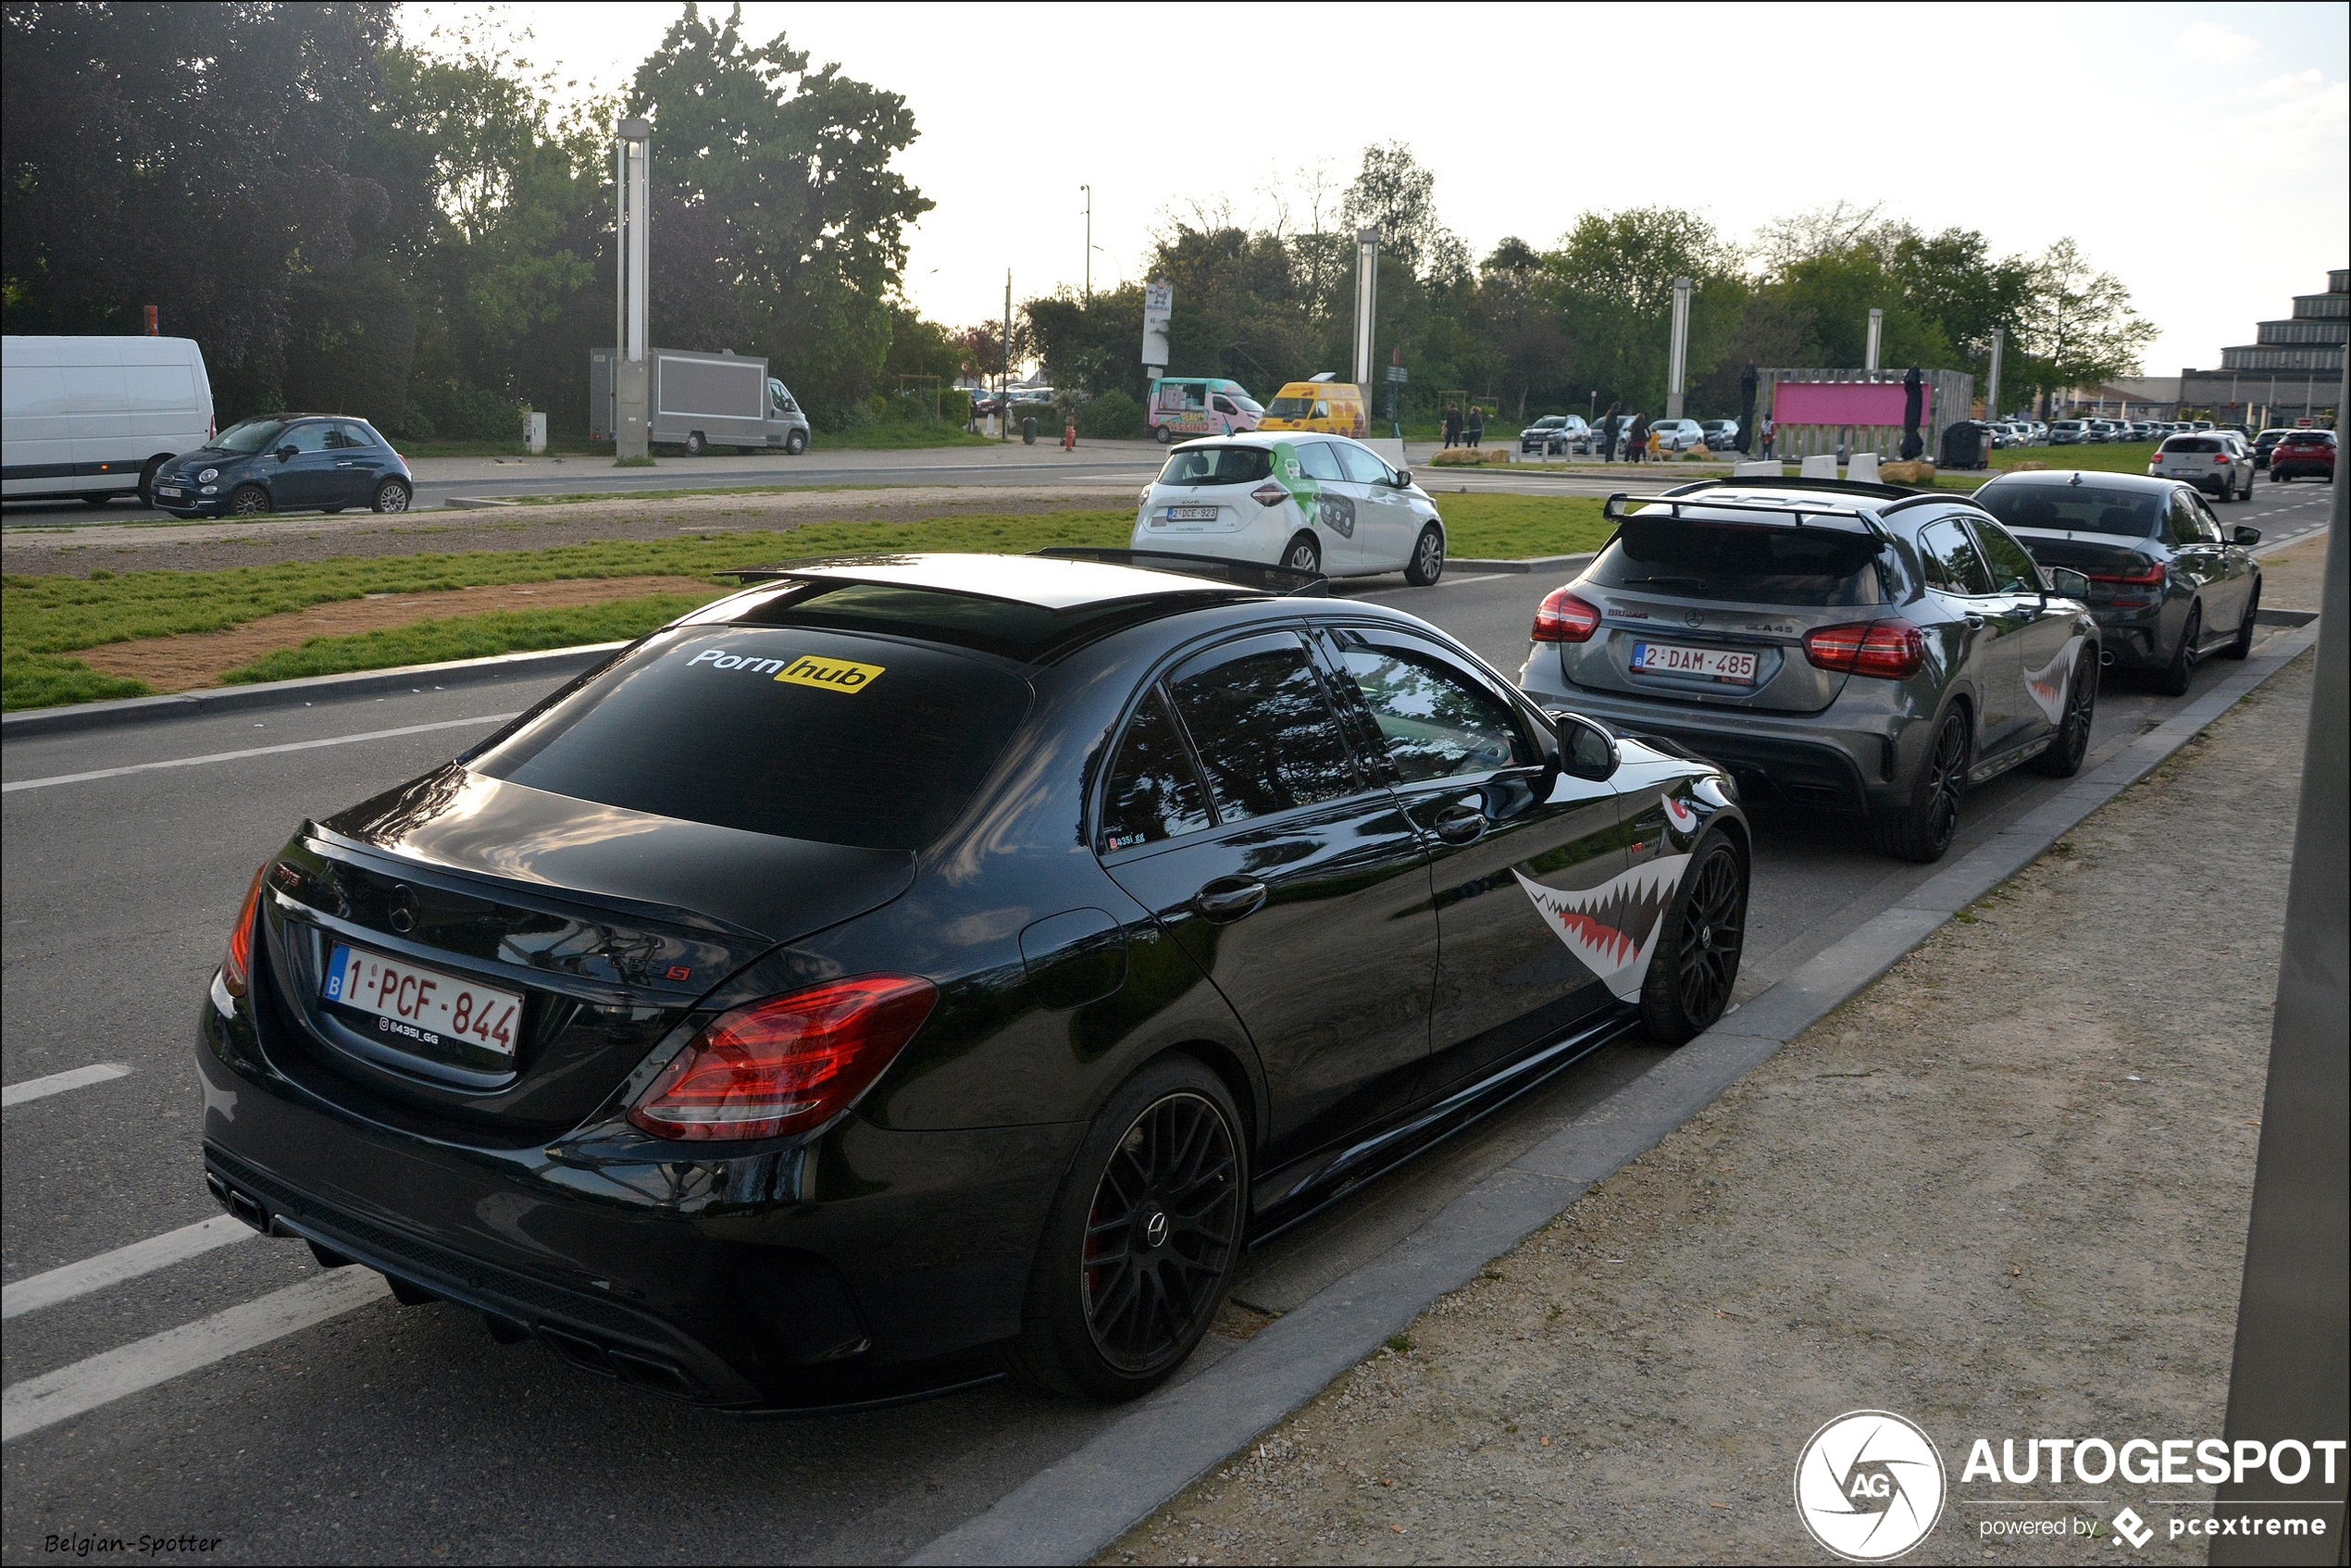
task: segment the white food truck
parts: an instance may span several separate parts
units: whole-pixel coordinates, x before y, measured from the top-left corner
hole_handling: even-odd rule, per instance
[[[768,373],[765,358],[661,348],[650,348],[650,442],[680,446],[692,455],[720,445],[747,450],[778,449],[796,455],[808,446],[811,426],[787,387]],[[614,349],[591,350],[591,439],[612,441],[617,424],[613,377]]]

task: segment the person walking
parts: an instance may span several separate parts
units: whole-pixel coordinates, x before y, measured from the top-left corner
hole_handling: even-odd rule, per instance
[[[1482,404],[1473,404],[1469,411],[1466,430],[1466,444],[1473,449],[1480,448],[1485,427],[1485,416]]]
[[[1444,415],[1443,427],[1443,446],[1450,448],[1460,443],[1462,434],[1462,419],[1459,405],[1449,404]]]
[[[1641,462],[1646,454],[1650,433],[1649,423],[1645,414],[1636,414],[1627,435],[1627,460],[1636,463]]]
[[[1604,463],[1613,463],[1616,459],[1616,449],[1620,432],[1618,424],[1621,404],[1613,401],[1600,421],[1600,445]]]
[[[1760,422],[1760,455],[1766,459],[1773,457],[1774,429],[1773,420],[1767,415]]]

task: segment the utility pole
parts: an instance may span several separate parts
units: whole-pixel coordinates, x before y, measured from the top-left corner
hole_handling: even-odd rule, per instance
[[[1372,373],[1379,233],[1376,227],[1359,228],[1354,364],[1354,380],[1360,386],[1368,383]]]
[[[1084,184],[1080,187],[1086,197],[1085,213],[1085,235],[1086,246],[1084,278],[1084,301],[1090,306],[1090,266],[1093,250],[1090,239],[1091,215],[1091,194],[1090,184]]]
[[[1693,280],[1682,277],[1673,282],[1668,384],[1665,418],[1678,420],[1684,414],[1687,336]]]
[[[1869,310],[1864,369],[1873,371],[1879,368],[1881,344],[1885,313],[1882,308],[1873,307]]]
[[[1002,344],[1002,369],[1000,386],[1000,440],[1009,441],[1010,407],[1009,395],[1012,341],[1012,270],[1008,268],[1005,289]]]
[[[616,341],[614,375],[616,456],[619,460],[644,459],[649,454],[649,383],[647,309],[648,288],[650,124],[642,118],[628,118],[617,126],[616,267]]]
[[[1999,419],[1999,398],[2005,331],[2003,328],[1994,328],[1991,337],[1991,346],[1985,405],[1985,417],[1988,421]]]

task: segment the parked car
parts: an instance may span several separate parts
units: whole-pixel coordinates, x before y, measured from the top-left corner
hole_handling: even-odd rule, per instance
[[[1061,1393],[1129,1400],[1169,1378],[1208,1332],[1250,1238],[1272,1232],[1633,1029],[1676,1046],[1722,1015],[1735,982],[1748,906],[1750,829],[1720,770],[1538,708],[1452,638],[1394,608],[1207,578],[1076,560],[917,554],[798,566],[656,630],[449,763],[294,831],[254,877],[203,1005],[196,1047],[205,1184],[230,1213],[326,1263],[379,1270],[401,1302],[445,1301],[609,1378],[703,1404],[767,1411],[853,1406],[1014,1374]]]
[[[2251,650],[2261,590],[2261,569],[2247,552],[2262,536],[2257,528],[2225,529],[2197,491],[2171,478],[2047,470],[2001,475],[1976,491],[1975,502],[2002,521],[2045,567],[2080,570],[2088,580],[2087,604],[2098,625],[2101,653],[2113,666],[2153,670],[2159,689],[2171,696],[2185,693],[2196,662],[2215,648],[2231,658],[2244,658]]]
[[[2288,432],[2270,451],[2270,479],[2274,482],[2285,482],[2306,476],[2332,479],[2338,442],[2336,432],[2326,429],[2296,429]]]
[[[1257,428],[1262,431],[1317,432],[1362,439],[1369,433],[1369,422],[1361,386],[1356,383],[1337,381],[1327,372],[1316,378],[1285,384],[1267,405]]]
[[[1346,437],[1258,433],[1180,444],[1172,448],[1158,477],[1143,492],[1132,536],[1133,548],[1234,558],[1337,577],[1403,571],[1412,584],[1428,587],[1441,577],[1446,557],[1446,530],[1435,503],[1407,471],[1395,471],[1372,449]]]
[[[147,504],[154,476],[169,458],[202,445],[216,433],[209,378],[197,342],[184,337],[6,336],[0,345],[0,494],[12,501],[75,497],[94,507],[133,493]]]
[[[1677,454],[1706,445],[1704,429],[1698,421],[1688,418],[1674,419],[1661,418],[1651,422],[1651,433],[1658,438],[1661,451]]]
[[[2255,464],[2251,449],[2233,431],[2219,431],[2168,436],[2149,461],[2149,475],[2185,481],[2226,503],[2249,496],[2254,481]]]
[[[2080,420],[2061,419],[2049,424],[2047,441],[2050,445],[2080,444],[2092,441],[2086,422]]]
[[[361,506],[381,513],[404,513],[413,502],[414,479],[404,460],[367,421],[349,417],[281,414],[243,421],[194,450],[158,467],[151,483],[155,505],[178,516],[255,516],[279,512],[317,509],[331,514]]]
[[[1579,417],[1553,415],[1542,417],[1522,430],[1519,439],[1519,450],[1522,454],[1534,453],[1552,454],[1561,450],[1572,424],[1578,429],[1585,424]]]
[[[1735,450],[1739,433],[1739,422],[1732,419],[1700,421],[1705,444],[1711,450],[1719,453]]]
[[[1520,683],[1539,703],[1571,706],[1627,734],[1659,734],[1735,773],[1745,790],[1864,821],[1883,853],[1921,862],[1939,860],[1954,840],[1965,791],[2020,763],[2071,777],[2085,756],[2097,691],[2098,634],[2082,600],[2088,583],[2071,569],[2044,576],[2024,548],[1987,512],[1958,495],[1840,481],[1738,479],[1684,486],[1661,496],[1612,497],[1605,505],[1619,530],[1583,575],[1543,600]]]

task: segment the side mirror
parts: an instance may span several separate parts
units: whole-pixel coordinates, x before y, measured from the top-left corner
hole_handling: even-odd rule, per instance
[[[1393,481],[1395,487],[1399,489],[1411,487],[1414,481],[1412,471],[1408,469],[1395,470]]]
[[[274,454],[281,463],[290,460],[298,454],[298,449],[291,443],[276,449]]]
[[[1562,772],[1576,778],[1603,780],[1611,777],[1620,765],[1620,753],[1613,736],[1598,723],[1575,714],[1559,710],[1546,710],[1548,716],[1552,720],[1560,745],[1560,765]]]
[[[2240,525],[2233,529],[2231,541],[2237,546],[2249,548],[2258,543],[2262,537],[2262,531],[2257,528]]]
[[[2085,574],[2073,568],[2056,566],[2046,569],[2051,593],[2078,600],[2085,600],[2089,592],[2089,580]]]

